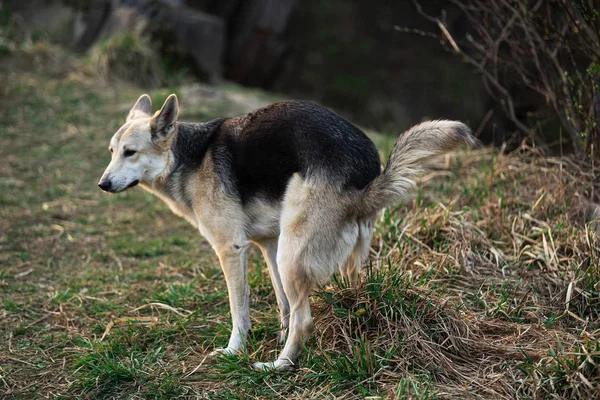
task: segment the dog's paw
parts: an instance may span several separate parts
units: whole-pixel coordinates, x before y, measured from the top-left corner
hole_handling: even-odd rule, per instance
[[[220,348],[216,349],[209,354],[209,357],[216,357],[222,355],[234,355],[238,353],[240,351],[229,347],[225,348]]]
[[[257,362],[252,365],[252,368],[259,371],[287,371],[292,370],[295,366],[291,361],[278,359],[274,362],[262,363],[264,362]]]

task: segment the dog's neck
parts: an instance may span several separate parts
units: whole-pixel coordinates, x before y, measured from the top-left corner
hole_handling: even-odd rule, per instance
[[[169,184],[170,178],[175,174],[180,174],[197,170],[202,163],[215,133],[226,118],[221,118],[202,123],[177,122],[175,134],[168,152],[168,160],[164,171],[160,173],[154,181],[150,183],[141,183],[149,190],[173,198],[172,189]]]
[[[194,123],[178,122],[176,135],[171,146],[171,151],[174,158],[172,163],[174,163],[172,173],[188,168],[194,170],[200,166],[203,160],[210,143],[221,124],[225,119],[221,118],[202,123]]]

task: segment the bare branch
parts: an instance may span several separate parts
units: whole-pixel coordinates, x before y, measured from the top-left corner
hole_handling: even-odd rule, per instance
[[[486,90],[499,102],[509,118],[518,129],[538,142],[542,141],[541,133],[533,127],[539,124],[527,116],[520,117],[516,109],[515,95],[523,90],[513,91],[520,81],[525,90],[538,98],[536,118],[552,116],[567,132],[574,149],[583,150],[584,142],[595,141],[592,147],[598,148],[600,144],[600,113],[597,109],[600,61],[600,13],[594,6],[595,1],[581,0],[495,0],[451,0],[450,3],[460,9],[469,22],[469,33],[462,37],[454,35],[444,19],[426,14],[418,0],[412,0],[417,12],[440,29],[440,36],[452,51],[473,67],[482,77]],[[586,135],[588,141],[582,140],[582,135]]]

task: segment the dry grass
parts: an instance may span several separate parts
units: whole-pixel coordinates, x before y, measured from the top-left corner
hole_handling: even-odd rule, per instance
[[[226,289],[216,258],[196,232],[153,197],[136,189],[119,196],[105,196],[94,186],[108,159],[106,143],[141,90],[124,85],[111,89],[68,57],[58,56],[55,49],[44,48],[14,55],[0,63],[6,85],[0,87],[0,205],[0,394],[7,398],[196,398],[365,398],[594,398],[600,396],[600,263],[595,222],[585,220],[593,215],[598,171],[571,158],[548,157],[525,145],[511,153],[490,148],[449,157],[422,180],[413,199],[379,215],[371,258],[356,289],[336,280],[312,296],[316,327],[296,373],[277,374],[251,371],[250,362],[276,357],[277,312],[264,262],[255,254],[250,271],[253,330],[247,350],[238,357],[206,359],[209,350],[226,342],[230,325]],[[229,104],[199,105],[186,109],[183,97],[184,118],[205,119],[229,113]],[[384,154],[391,138],[375,136]],[[165,98],[165,90],[150,93],[156,98]],[[55,62],[31,63],[42,57]]]
[[[317,340],[320,347],[336,349],[340,355],[356,353],[356,338],[364,340],[373,356],[381,368],[371,368],[375,381],[386,381],[392,394],[399,380],[411,377],[414,382],[424,373],[433,381],[436,395],[445,398],[462,398],[477,394],[484,398],[545,397],[589,398],[598,395],[600,350],[600,278],[597,235],[581,216],[582,199],[590,196],[594,175],[589,168],[566,158],[545,157],[532,149],[525,146],[510,154],[503,154],[495,150],[485,150],[461,156],[454,176],[439,179],[445,173],[433,173],[422,188],[421,196],[411,204],[383,214],[380,219],[372,256],[373,263],[358,289],[348,288],[320,295],[318,325],[323,327]],[[387,350],[399,354],[401,358],[385,357]]]
[[[175,85],[185,79],[185,72],[173,69],[165,60],[161,58],[158,50],[147,37],[136,33],[128,33],[119,35],[115,35],[94,46],[90,59],[93,69],[100,77],[116,84],[126,82],[135,84],[141,87],[154,88]]]

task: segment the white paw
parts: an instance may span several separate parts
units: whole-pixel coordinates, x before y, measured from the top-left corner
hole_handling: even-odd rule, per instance
[[[261,371],[287,371],[293,369],[295,365],[291,361],[278,359],[274,362],[263,363],[261,362],[257,362],[252,365],[253,369]]]
[[[210,357],[214,357],[222,355],[233,355],[238,353],[240,351],[229,347],[225,348],[220,348],[216,349],[209,354]]]

